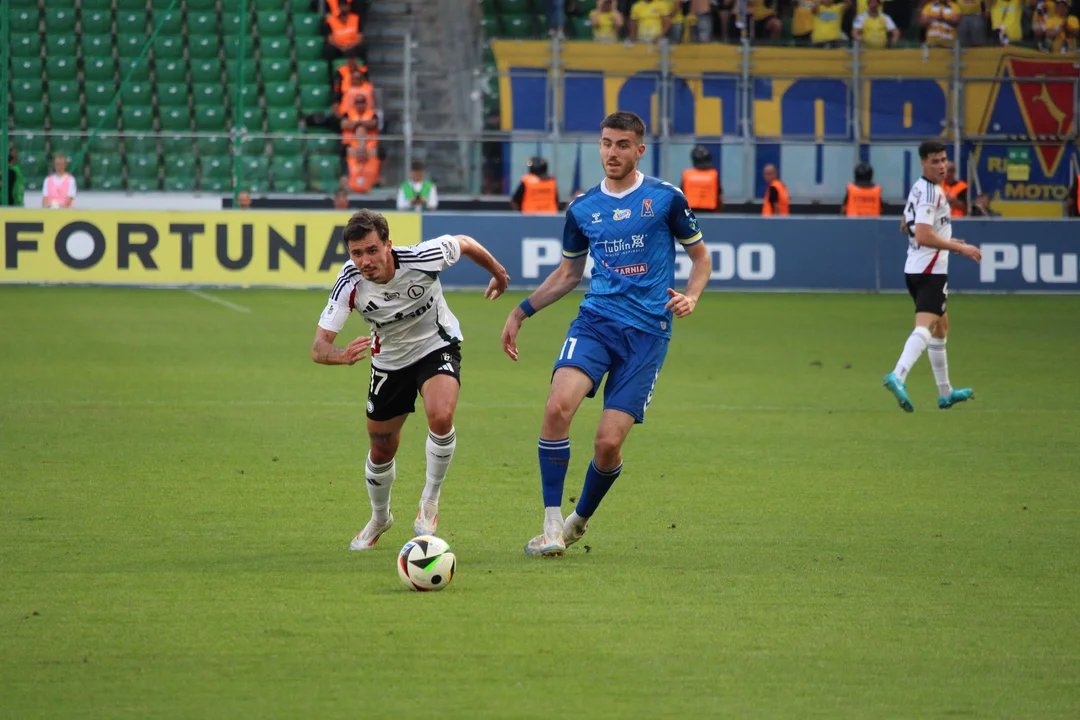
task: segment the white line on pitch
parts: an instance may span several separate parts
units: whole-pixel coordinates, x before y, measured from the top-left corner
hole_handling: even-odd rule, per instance
[[[198,297],[211,302],[216,303],[238,312],[249,313],[251,312],[249,308],[244,306],[238,305],[195,289],[190,289],[187,291]]]

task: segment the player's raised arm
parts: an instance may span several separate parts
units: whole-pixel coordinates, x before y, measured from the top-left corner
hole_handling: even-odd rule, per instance
[[[492,279],[483,297],[494,300],[506,291],[510,278],[505,269],[486,248],[473,238],[463,235],[455,235],[460,247],[462,256],[467,257],[492,275]]]

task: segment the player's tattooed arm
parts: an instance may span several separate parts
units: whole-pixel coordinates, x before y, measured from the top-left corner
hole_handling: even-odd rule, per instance
[[[312,360],[317,363],[327,365],[352,365],[364,358],[371,343],[371,338],[366,336],[354,339],[345,349],[333,345],[338,333],[318,327],[312,347]]]

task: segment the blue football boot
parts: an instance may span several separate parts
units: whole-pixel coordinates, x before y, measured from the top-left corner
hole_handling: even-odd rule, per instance
[[[953,389],[948,397],[939,397],[938,404],[939,409],[944,410],[949,409],[958,403],[964,402],[974,397],[974,391],[969,388]]]
[[[897,401],[900,408],[909,413],[913,412],[914,408],[908,396],[906,389],[906,385],[897,377],[895,373],[890,373],[883,377],[883,386],[893,394]]]

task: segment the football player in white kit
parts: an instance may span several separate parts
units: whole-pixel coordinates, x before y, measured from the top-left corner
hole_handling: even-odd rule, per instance
[[[974,396],[973,389],[952,389],[949,381],[946,351],[946,340],[949,326],[946,306],[949,252],[958,253],[979,263],[982,259],[979,247],[952,238],[951,207],[941,185],[948,163],[945,145],[932,139],[919,145],[919,153],[923,175],[911,188],[900,229],[908,236],[908,248],[905,269],[907,287],[915,303],[915,328],[907,340],[894,371],[884,376],[883,384],[895,397],[900,407],[907,412],[915,410],[906,390],[906,379],[912,367],[924,351],[928,350],[930,362],[939,391],[938,408],[947,409]]]
[[[439,494],[457,443],[453,420],[460,389],[461,327],[445,301],[438,274],[466,256],[493,276],[483,297],[493,300],[503,294],[510,279],[502,265],[474,239],[463,235],[446,235],[409,247],[393,248],[386,217],[366,208],[352,215],[342,234],[351,259],[342,267],[319,322],[312,350],[312,360],[325,365],[352,365],[371,352],[371,373],[367,404],[367,426],[370,442],[365,473],[373,517],[349,545],[351,550],[369,550],[394,522],[389,506],[401,429],[409,413],[414,412],[417,391],[423,396],[428,425],[426,482],[413,530],[416,535],[434,534],[437,526]],[[333,344],[352,310],[359,312],[371,328],[371,335],[357,338],[342,349]]]

